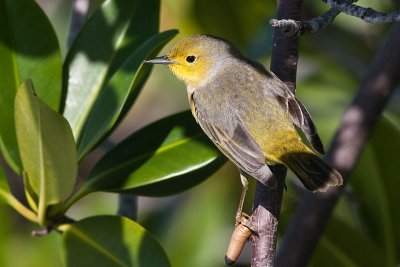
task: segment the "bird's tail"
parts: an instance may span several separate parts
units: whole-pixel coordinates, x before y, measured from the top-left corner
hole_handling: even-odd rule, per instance
[[[319,157],[315,154],[311,153],[291,153],[282,157],[281,160],[287,167],[293,171],[307,189],[311,191],[326,191],[329,186],[339,186],[343,184],[343,179],[339,172],[333,168],[325,162]]]

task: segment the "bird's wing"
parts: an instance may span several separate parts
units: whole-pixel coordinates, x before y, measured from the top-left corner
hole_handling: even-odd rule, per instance
[[[272,87],[273,93],[277,98],[279,102],[288,112],[293,123],[302,130],[305,136],[313,148],[319,153],[324,154],[324,149],[316,128],[308,111],[305,107],[295,96],[287,86],[282,82],[271,72],[272,77],[277,79],[267,79],[267,84],[264,89],[267,90],[269,95]]]
[[[192,109],[195,113],[197,121],[203,130],[207,135],[230,160],[236,164],[239,168],[265,185],[273,188],[276,184],[275,179],[271,179],[270,171],[265,162],[265,158],[259,146],[250,135],[245,127],[242,123],[236,116],[227,123],[216,123],[207,119],[207,112],[199,105],[192,104]]]

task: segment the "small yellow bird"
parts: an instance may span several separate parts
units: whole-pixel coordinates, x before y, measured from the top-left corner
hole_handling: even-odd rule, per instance
[[[280,79],[262,65],[246,58],[229,42],[223,39],[207,35],[192,35],[178,42],[168,54],[144,62],[158,64],[167,64],[170,69],[177,77],[185,82],[192,113],[198,123],[206,134],[221,151],[226,156],[239,168],[245,193],[247,186],[247,176],[252,176],[265,185],[272,187],[276,186],[276,182],[266,164],[282,164],[293,171],[307,189],[311,191],[324,191],[330,186],[340,186],[343,182],[341,175],[318,156],[316,152],[324,153],[322,144],[310,115],[303,105]],[[295,125],[301,129],[314,150],[303,143],[297,131]],[[238,212],[238,217],[241,213],[240,205]],[[244,198],[242,193],[241,205]]]

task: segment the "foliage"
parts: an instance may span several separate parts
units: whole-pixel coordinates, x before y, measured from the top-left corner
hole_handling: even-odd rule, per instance
[[[0,0],[0,150],[6,164],[0,170],[0,241],[0,266],[60,266],[58,252],[61,246],[63,266],[92,266],[103,266],[223,266],[223,258],[232,229],[240,188],[240,182],[235,168],[230,163],[212,175],[226,161],[204,136],[188,111],[165,117],[141,128],[107,150],[88,172],[84,172],[85,162],[92,159],[93,151],[103,150],[105,142],[121,123],[131,108],[138,114],[130,127],[138,128],[142,118],[151,115],[156,97],[151,98],[150,108],[141,106],[147,100],[138,96],[151,71],[151,66],[142,65],[143,60],[156,55],[177,31],[158,32],[160,2],[156,0],[123,0],[91,1],[93,11],[63,58],[52,23],[34,0]],[[341,199],[309,266],[397,266],[400,261],[400,214],[396,206],[399,201],[396,189],[400,186],[396,175],[400,172],[395,153],[399,150],[398,105],[395,99],[392,106],[380,120],[351,178],[345,196]],[[335,23],[323,32],[302,38],[300,52],[301,56],[297,94],[310,110],[326,146],[334,133],[344,108],[350,101],[364,72],[386,31],[385,27],[368,25],[355,19],[339,16]],[[204,0],[181,1],[167,0],[163,2],[167,24],[172,20],[184,33],[205,32],[230,39],[250,56],[265,61],[272,46],[272,31],[265,22],[273,16],[275,3],[258,0],[232,2]],[[158,208],[146,210],[140,206],[138,223],[116,215],[103,215],[113,212],[108,200],[101,192],[162,197],[178,194],[174,197],[156,198]],[[281,215],[280,230],[282,235],[302,192],[289,175]],[[31,222],[58,230],[62,234],[52,233],[43,239],[25,237],[27,230],[32,228],[4,207],[4,202]],[[175,99],[186,99],[185,91],[173,91],[180,86],[169,73],[162,80],[163,89],[156,92],[175,104]],[[312,3],[306,7],[308,15],[323,10],[323,6]],[[23,248],[25,257],[10,257]],[[252,193],[250,189],[246,204],[249,210]],[[94,203],[82,208],[92,198]],[[163,75],[161,68],[154,74]],[[77,216],[76,209],[84,210]],[[24,187],[17,191],[18,183]],[[210,176],[214,178],[201,183]],[[382,5],[391,5],[387,0]]]
[[[8,1],[1,0],[0,54],[2,73],[6,73],[0,84],[0,99],[2,112],[1,145],[1,152],[9,167],[23,178],[24,188],[27,204],[21,203],[9,190],[5,173],[0,172],[1,187],[0,192],[1,199],[12,206],[22,215],[48,229],[57,229],[62,232],[64,243],[64,266],[89,266],[108,266],[112,265],[131,266],[169,266],[168,260],[162,248],[153,236],[138,224],[118,216],[92,217],[74,223],[64,214],[76,201],[90,193],[100,191],[120,192],[130,190],[135,194],[160,195],[160,188],[168,187],[162,194],[171,194],[191,187],[208,177],[222,162],[218,152],[209,143],[195,123],[188,119],[188,112],[169,117],[146,127],[106,153],[91,175],[76,190],[72,190],[77,180],[78,165],[88,153],[99,147],[122,120],[133,105],[150,72],[151,67],[143,64],[144,60],[155,55],[178,32],[174,30],[158,33],[159,1],[129,0],[107,0],[86,22],[68,52],[63,65],[55,32],[45,14],[33,0]],[[195,180],[183,178],[194,174]],[[30,11],[29,15],[20,13]],[[116,235],[118,228],[121,234]],[[32,21],[36,22],[32,28]]]
[[[98,216],[84,219],[68,227],[64,232],[63,247],[63,258],[67,266],[73,266],[77,267],[84,266],[140,266],[144,267],[149,266],[155,266],[166,267],[170,265],[166,256],[160,245],[143,227],[131,220],[126,218],[114,216]],[[112,229],[112,231],[104,231],[104,229]],[[84,255],[84,260],[81,259]]]

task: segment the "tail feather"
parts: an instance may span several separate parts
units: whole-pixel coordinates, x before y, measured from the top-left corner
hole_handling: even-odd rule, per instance
[[[314,192],[319,191],[323,192],[327,190],[331,186],[339,186],[343,184],[343,179],[339,172],[326,163],[319,157],[315,154],[311,153],[292,153],[284,156],[281,160],[287,167],[293,171],[305,187],[309,190]]]

